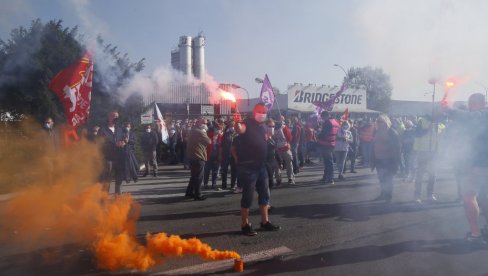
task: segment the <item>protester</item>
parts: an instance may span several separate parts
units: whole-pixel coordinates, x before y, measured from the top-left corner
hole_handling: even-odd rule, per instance
[[[394,118],[392,121],[392,128],[396,131],[400,138],[402,137],[406,129],[404,124],[402,120],[399,118]],[[404,178],[405,174],[405,160],[403,159],[403,155],[401,155],[399,167],[399,172],[398,176],[401,178]]]
[[[117,168],[115,172],[115,193],[120,195],[121,191],[121,185],[124,180],[127,184],[131,181],[137,182],[138,176],[139,166],[135,154],[135,150],[136,138],[134,133],[131,129],[131,122],[125,122],[123,128],[115,132],[115,143],[117,150],[117,159],[115,163],[115,167]]]
[[[305,146],[304,144],[305,152],[305,163],[308,164],[312,164],[312,162],[310,158],[311,157],[311,153],[315,151],[316,149],[316,142],[317,142],[315,130],[312,124],[313,123],[308,122],[305,127]]]
[[[273,139],[274,134],[275,130],[275,124],[274,120],[270,118],[266,121],[267,129],[267,146],[268,144],[267,150],[266,167],[268,175],[269,182],[269,188],[273,188],[275,185],[274,179],[276,179],[276,186],[280,186],[282,181],[281,176],[281,172],[278,163],[276,159],[276,143]]]
[[[201,185],[203,181],[204,173],[205,162],[207,161],[207,146],[211,144],[211,141],[206,132],[208,128],[206,124],[207,123],[205,118],[199,118],[196,122],[190,133],[188,138],[187,149],[187,154],[189,162],[190,167],[191,175],[185,196],[188,197],[193,197],[197,201],[201,201],[207,198],[201,195]]]
[[[252,117],[240,122],[240,118],[236,117],[236,132],[240,135],[239,144],[236,144],[238,161],[238,180],[241,184],[243,188],[241,203],[241,230],[244,235],[252,236],[258,234],[249,222],[249,209],[253,200],[254,189],[258,194],[258,200],[261,217],[261,227],[266,231],[275,231],[280,229],[280,227],[271,223],[268,216],[268,208],[270,200],[270,194],[265,164],[267,156],[267,150],[266,131],[264,123],[266,119],[267,108],[262,104],[257,104],[253,110]]]
[[[236,186],[234,190],[233,191],[234,194],[242,193],[243,189],[242,188],[241,182],[239,182],[238,172],[237,167],[238,169],[238,160],[237,145],[239,145],[242,137],[236,133],[236,135],[233,141],[231,148],[231,154],[233,159],[234,159],[236,166],[236,178],[237,176],[236,182]]]
[[[365,120],[364,120],[362,125],[359,129],[360,147],[361,147],[362,159],[361,159],[363,167],[367,167],[369,166],[369,162],[371,159],[372,143],[374,136],[374,125],[372,124],[370,119],[369,118]]]
[[[405,124],[405,131],[401,137],[402,145],[402,154],[404,162],[405,162],[404,179],[408,181],[412,181],[415,177],[415,153],[413,149],[415,139],[415,135],[416,131],[413,122],[408,119]]]
[[[391,122],[386,114],[381,114],[376,121],[376,132],[372,143],[371,160],[371,170],[376,169],[378,177],[380,183],[381,193],[375,200],[385,200],[386,202],[390,202],[392,198],[393,186],[393,177],[399,168],[401,144],[400,146],[400,140],[396,131],[391,128]]]
[[[189,169],[189,166],[187,154],[187,144],[189,133],[190,133],[193,122],[187,119],[184,122],[183,126],[182,124],[182,150],[183,158],[184,170]]]
[[[86,137],[87,137],[88,140],[92,142],[96,142],[96,139],[98,135],[98,132],[100,128],[99,126],[95,126],[91,129],[92,130],[88,132]]]
[[[336,143],[334,149],[334,154],[337,166],[338,172],[338,179],[343,180],[345,179],[343,175],[345,169],[345,165],[346,159],[349,149],[349,144],[353,142],[352,135],[349,129],[350,127],[348,121],[341,122],[341,127],[338,131],[336,138]]]
[[[216,185],[218,173],[220,168],[222,149],[222,140],[223,136],[222,132],[223,126],[223,121],[219,119],[216,123],[215,121],[212,126],[207,133],[208,137],[210,138],[211,142],[207,147],[207,160],[205,164],[204,175],[204,188],[208,190],[208,184],[211,172],[212,189],[221,190]]]
[[[292,161],[293,156],[292,155],[290,142],[292,141],[292,136],[290,131],[288,127],[284,123],[284,117],[280,116],[278,120],[275,124],[275,130],[273,138],[276,143],[277,151],[279,156],[281,160],[284,164],[284,169],[286,170],[288,179],[288,184],[295,184]]]
[[[158,167],[156,157],[156,150],[158,143],[159,138],[156,132],[152,130],[152,126],[150,124],[146,126],[145,131],[141,139],[141,145],[143,152],[145,168],[145,171],[142,177],[146,177],[149,173],[149,167],[152,166],[152,173],[155,178],[158,172]]]
[[[349,150],[347,156],[347,158],[350,162],[350,172],[352,173],[356,173],[355,167],[356,165],[356,160],[359,148],[359,137],[357,128],[357,124],[356,122],[352,123],[352,121],[349,121],[350,126],[351,126],[350,130],[352,139],[352,141],[349,145]]]
[[[101,127],[98,134],[102,142],[102,152],[104,159],[104,166],[103,171],[101,175],[100,180],[106,191],[108,192],[110,187],[110,183],[112,179],[112,175],[120,168],[116,164],[118,159],[116,141],[116,133],[120,132],[120,128],[117,124],[119,119],[119,115],[117,111],[113,111],[108,114],[107,120],[107,124]]]
[[[300,136],[297,154],[298,154],[298,163],[299,161],[298,167],[302,169],[305,163],[305,154],[306,150],[305,145],[306,145],[305,138],[305,122],[301,121],[299,121],[301,127]]]
[[[222,182],[222,189],[227,189],[227,183],[229,167],[230,165],[230,180],[231,178],[230,186],[231,190],[235,188],[237,178],[236,171],[236,166],[234,158],[231,153],[233,141],[236,135],[235,129],[234,127],[235,123],[233,120],[229,120],[223,133],[222,144],[221,149],[222,147],[222,160],[221,164]]]
[[[299,121],[298,117],[294,116],[291,120],[291,124],[292,128],[291,132],[292,138],[290,142],[292,155],[292,160],[293,172],[295,175],[299,173],[299,159],[298,155],[299,147],[301,143],[301,139],[300,141],[302,130],[302,126]]]
[[[325,184],[334,185],[333,159],[333,151],[336,144],[336,138],[339,128],[339,123],[335,119],[330,116],[328,111],[324,111],[320,114],[323,121],[322,127],[320,132],[318,135],[318,143],[321,154],[324,164],[324,173],[321,181]]]
[[[421,192],[423,177],[426,173],[428,175],[427,196],[427,200],[434,203],[437,199],[434,193],[434,187],[436,180],[436,160],[438,149],[438,145],[440,137],[444,130],[444,126],[441,124],[433,124],[430,116],[426,116],[419,119],[416,129],[416,135],[414,143],[414,150],[416,154],[417,162],[417,166],[415,182],[415,187],[414,198],[417,203],[421,203]]]
[[[183,130],[184,126],[181,121],[177,121],[175,126],[176,130],[176,144],[177,160],[177,164],[182,163],[184,162],[184,158],[183,139]]]
[[[469,140],[464,142],[471,146],[465,148],[466,152],[458,157],[466,165],[466,169],[463,175],[461,183],[462,183],[461,190],[463,197],[465,213],[470,227],[470,232],[467,233],[466,238],[468,242],[480,244],[485,244],[479,224],[480,207],[487,223],[488,221],[488,201],[486,193],[487,189],[488,169],[488,145],[486,142],[488,138],[488,128],[486,124],[488,117],[488,113],[485,108],[485,98],[483,94],[477,93],[471,95],[468,100],[469,112],[460,110],[449,110],[449,116],[456,120],[461,121],[469,125],[470,134],[466,137]],[[488,230],[485,226],[483,233],[487,239]],[[442,105],[445,109],[449,109],[444,101]]]
[[[175,122],[172,122],[169,127],[168,130],[168,144],[170,153],[170,157],[169,164],[171,165],[175,165],[178,163],[178,159],[176,149],[177,142],[178,136],[176,132],[176,127]]]

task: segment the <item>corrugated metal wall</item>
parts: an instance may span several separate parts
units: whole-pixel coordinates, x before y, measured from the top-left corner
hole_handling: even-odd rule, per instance
[[[231,102],[227,100],[222,100],[217,93],[212,94],[205,84],[196,85],[188,84],[172,83],[165,87],[156,89],[155,93],[145,98],[145,104],[148,105],[154,102],[164,104],[201,104],[203,105],[220,104],[220,114],[230,114],[231,108]],[[218,102],[212,102],[211,99],[214,99]]]

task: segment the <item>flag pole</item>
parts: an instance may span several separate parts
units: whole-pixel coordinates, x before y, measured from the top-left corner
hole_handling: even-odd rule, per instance
[[[282,115],[281,112],[277,97],[277,94],[275,94],[274,100],[277,106],[280,118],[281,118]],[[274,93],[274,89],[272,88],[273,93]]]

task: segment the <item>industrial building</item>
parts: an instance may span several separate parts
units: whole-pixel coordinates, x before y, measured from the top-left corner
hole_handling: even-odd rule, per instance
[[[177,48],[171,52],[171,66],[176,70],[180,71],[189,78],[185,81],[176,81],[164,87],[157,87],[152,95],[144,99],[147,106],[156,103],[165,117],[179,120],[187,118],[194,118],[200,116],[204,116],[212,120],[216,117],[224,115],[231,114],[232,103],[226,100],[219,101],[218,91],[211,91],[210,87],[205,84],[205,38],[201,32],[195,38],[187,35],[180,36]]]
[[[193,76],[198,79],[203,80],[205,76],[205,38],[200,32],[196,37],[192,38],[191,36],[181,36],[179,39],[179,43],[177,48],[171,52],[171,64],[174,69],[180,71],[188,77]]]

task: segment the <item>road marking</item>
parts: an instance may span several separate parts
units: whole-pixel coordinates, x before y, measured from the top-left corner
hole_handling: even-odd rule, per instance
[[[227,260],[208,262],[201,264],[177,269],[168,271],[160,272],[150,275],[178,275],[199,274],[203,274],[230,269],[234,267],[234,259],[229,259]],[[285,246],[274,248],[249,254],[242,256],[244,263],[244,270],[246,270],[246,265],[253,262],[266,260],[280,255],[287,254],[292,252],[292,250]]]

